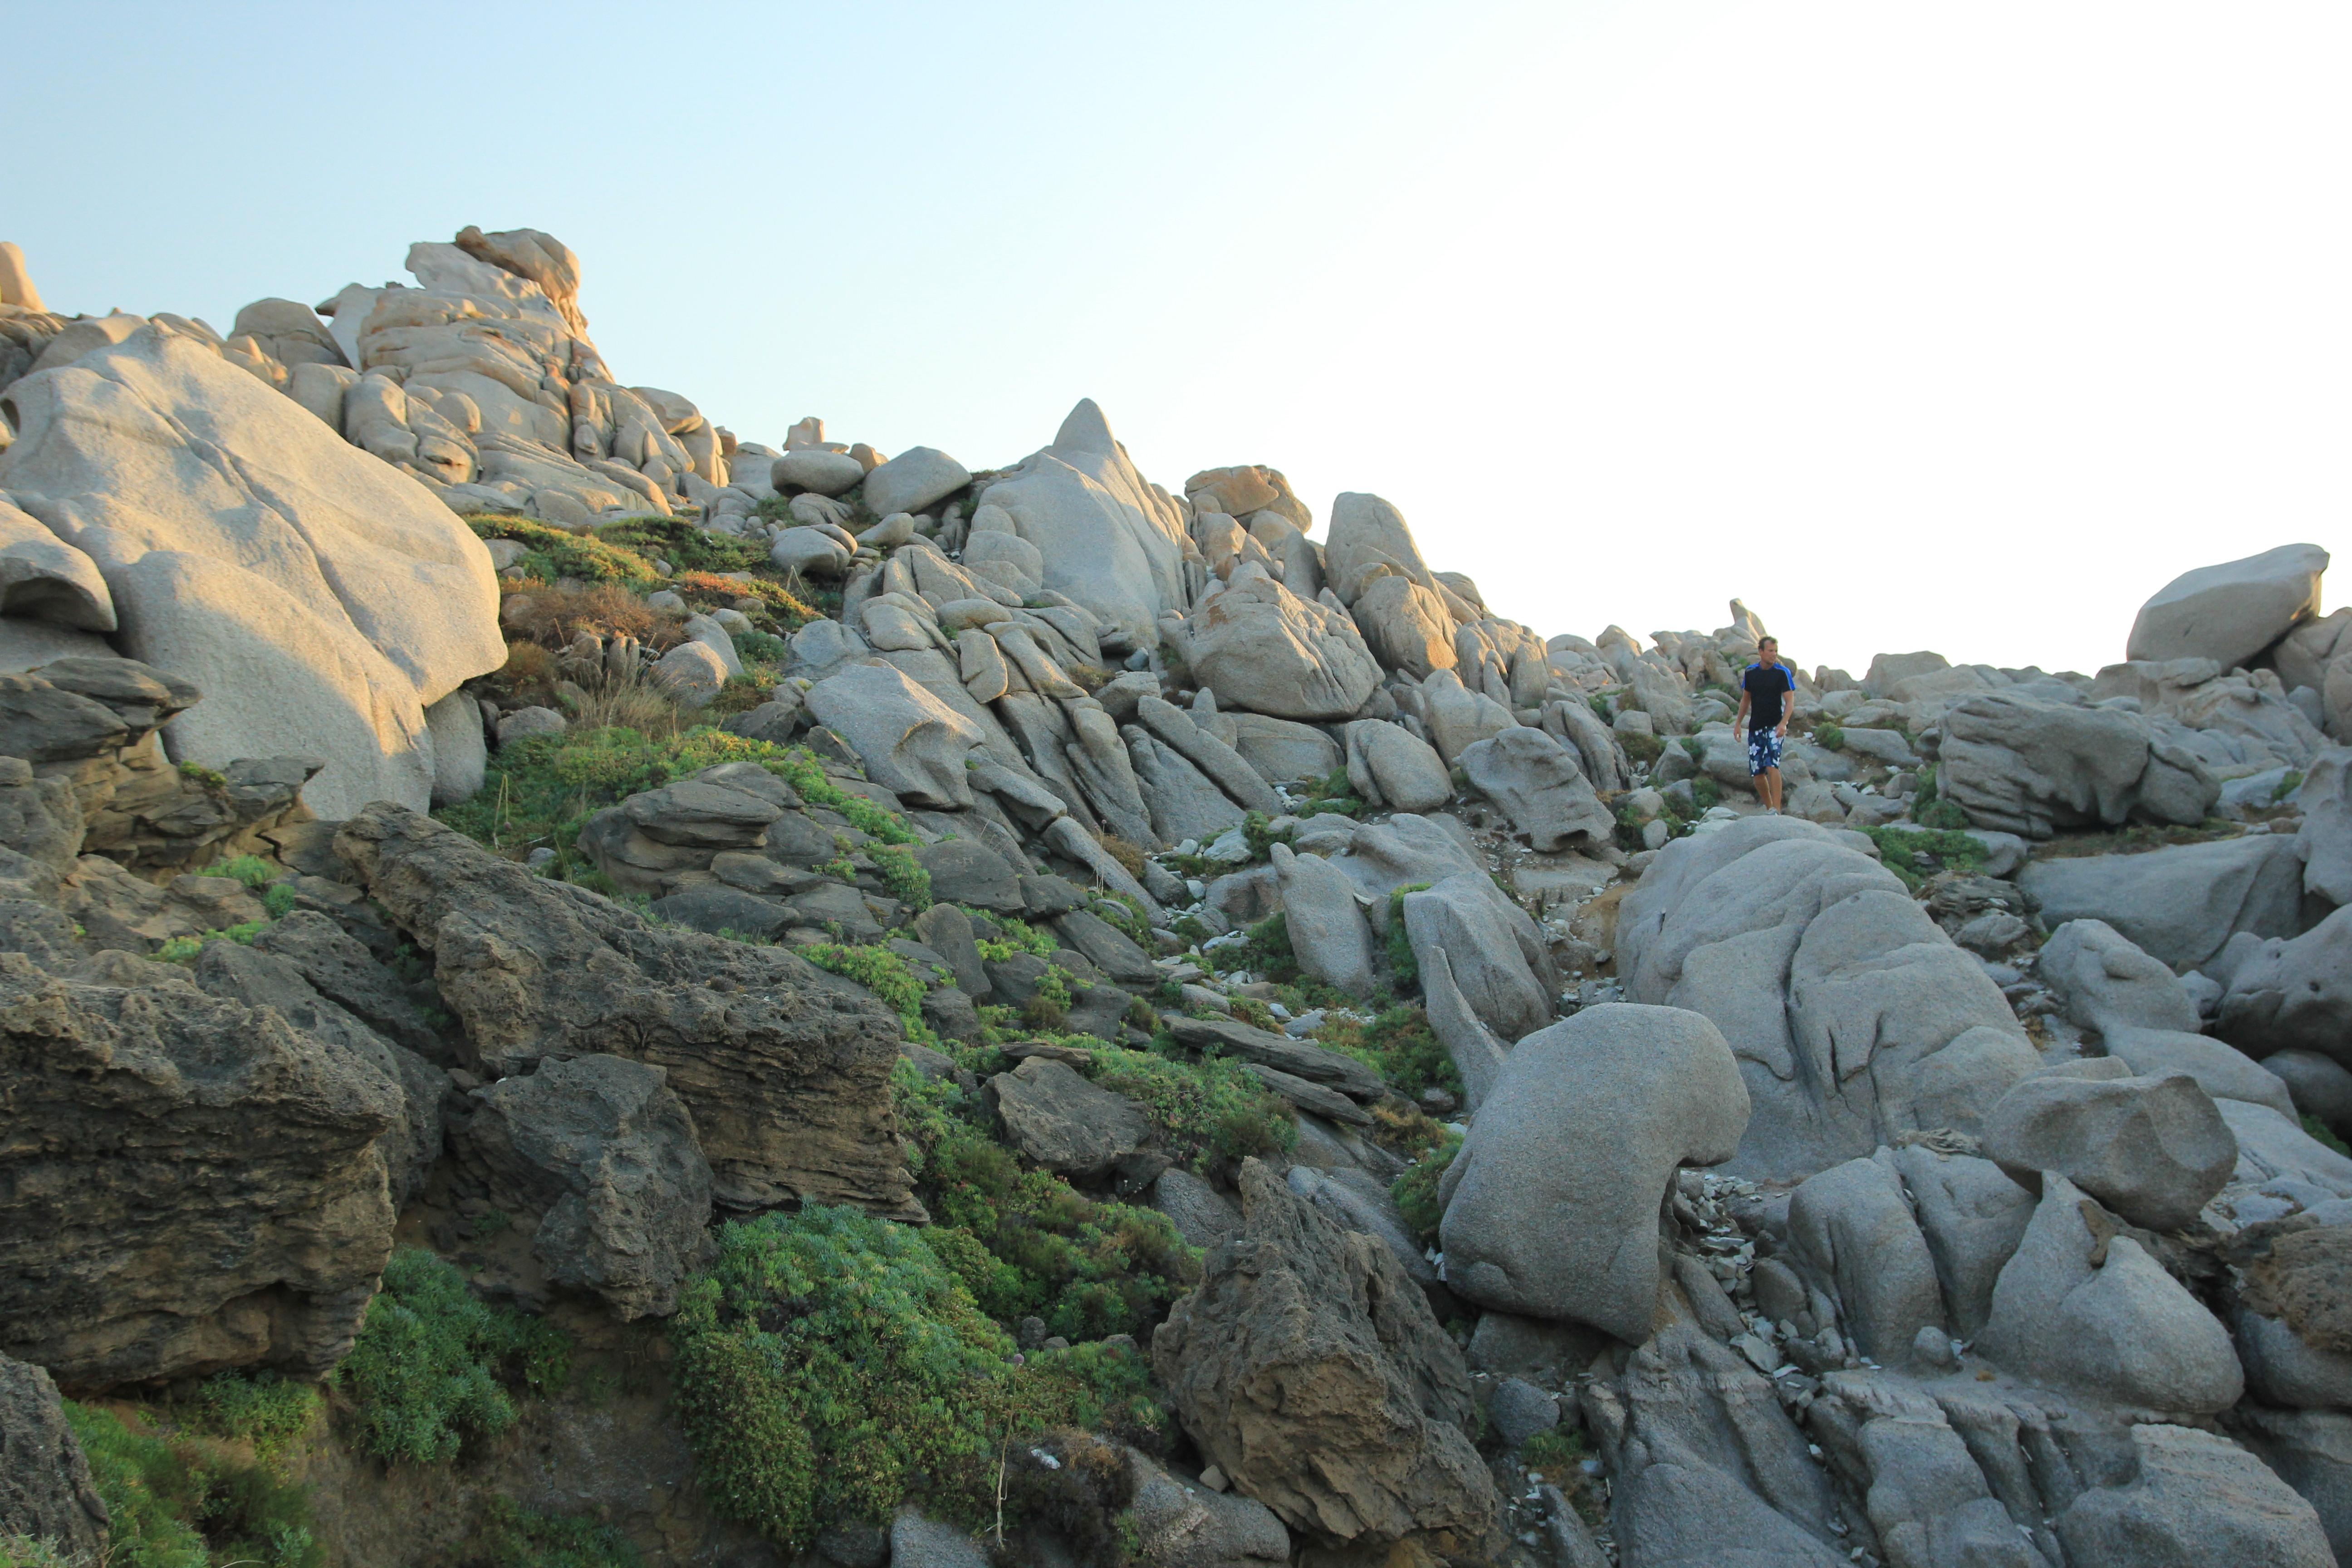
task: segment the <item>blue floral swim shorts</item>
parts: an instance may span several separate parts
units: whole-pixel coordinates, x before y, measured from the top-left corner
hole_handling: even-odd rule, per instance
[[[1750,731],[1748,744],[1748,769],[1752,777],[1780,765],[1784,741],[1774,728],[1759,727]]]

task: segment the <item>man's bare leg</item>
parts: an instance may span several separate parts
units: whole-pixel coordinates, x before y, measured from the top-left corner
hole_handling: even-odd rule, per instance
[[[1758,776],[1765,805],[1773,812],[1780,812],[1782,805],[1782,782],[1780,771],[1777,767],[1767,769]]]

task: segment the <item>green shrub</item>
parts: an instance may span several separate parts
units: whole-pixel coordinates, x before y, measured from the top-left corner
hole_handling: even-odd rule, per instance
[[[1429,1024],[1423,1010],[1419,1005],[1401,1004],[1385,1008],[1368,1026],[1349,1018],[1332,1018],[1316,1034],[1317,1042],[1359,1059],[1374,1068],[1400,1096],[1413,1100],[1427,1088],[1441,1088],[1460,1098],[1465,1091],[1457,1068]]]
[[[930,877],[910,849],[901,845],[885,843],[869,846],[866,851],[875,865],[891,896],[916,913],[927,910],[932,902]]]
[[[1617,734],[1619,744],[1629,759],[1635,763],[1654,763],[1664,754],[1664,742],[1655,734],[1630,731]]]
[[[1448,1131],[1440,1143],[1393,1181],[1390,1191],[1406,1222],[1424,1245],[1435,1245],[1443,1209],[1436,1197],[1441,1181],[1461,1147],[1461,1135]]]
[[[437,812],[438,819],[494,850],[544,845],[557,849],[564,874],[575,876],[571,852],[578,832],[592,816],[631,796],[726,763],[753,762],[787,781],[807,804],[837,810],[860,830],[889,846],[916,843],[916,835],[899,818],[878,805],[840,788],[803,746],[788,748],[703,725],[670,737],[652,738],[628,728],[610,727],[536,737],[499,749],[489,759],[483,789],[469,801]]]
[[[1107,1397],[1139,1398],[1139,1373],[1097,1348],[1092,1356],[1045,1355],[1019,1367],[1010,1338],[977,1309],[969,1292],[918,1231],[855,1211],[811,1205],[796,1215],[772,1214],[722,1226],[713,1268],[688,1282],[671,1326],[677,1407],[696,1456],[702,1489],[722,1513],[750,1524],[786,1549],[804,1548],[822,1521],[883,1520],[910,1494],[965,1522],[976,1522],[992,1499],[996,1458],[1003,1444],[1048,1426],[1102,1419]]]
[[[304,1433],[323,1404],[316,1386],[279,1377],[275,1372],[265,1370],[251,1374],[227,1370],[204,1382],[195,1396],[193,1424],[200,1430],[215,1436],[247,1441],[262,1462],[276,1467],[290,1445]]]
[[[65,1403],[65,1413],[90,1466],[92,1480],[110,1516],[110,1568],[205,1568],[211,1563],[247,1563],[265,1568],[319,1568],[325,1553],[313,1536],[308,1491],[201,1438],[172,1436],[129,1424],[110,1411]]]
[[[968,910],[974,920],[976,932],[994,928],[995,937],[979,936],[977,944],[983,957],[999,963],[1023,952],[1046,958],[1062,945],[1052,934],[1041,931],[1014,917]]]
[[[160,963],[192,963],[201,953],[205,945],[213,941],[226,940],[250,946],[257,936],[271,923],[268,918],[257,921],[242,922],[228,928],[210,930],[195,936],[186,936],[170,939],[158,949],[153,957]]]
[[[1908,813],[1913,821],[1931,829],[1952,831],[1966,829],[1971,825],[1965,813],[1954,803],[1939,796],[1937,766],[1931,763],[1921,768],[1916,776]]]
[[[1402,908],[1406,895],[1429,889],[1431,883],[1407,884],[1393,889],[1390,897],[1389,919],[1386,935],[1386,946],[1395,986],[1400,991],[1418,989],[1420,984],[1417,959],[1412,948]]]
[[[486,1568],[639,1568],[642,1558],[624,1534],[613,1528],[585,1518],[556,1516],[524,1510],[506,1497],[491,1499],[478,1537],[478,1551]]]
[[[2270,797],[2273,804],[2282,803],[2300,788],[2304,781],[2304,773],[2299,770],[2289,769],[2273,787]]]
[[[1982,867],[1990,853],[1982,842],[1964,832],[1887,825],[1861,828],[1880,847],[1882,863],[1915,891],[1926,879],[1916,856],[1925,853],[1929,858],[1928,873],[1942,868],[1968,871]]]
[[[1247,928],[1245,942],[1238,947],[1220,949],[1216,956],[1263,979],[1282,983],[1296,981],[1301,973],[1287,931],[1286,912],[1279,910]]]
[[[549,583],[563,578],[653,588],[663,581],[647,559],[636,552],[597,537],[577,535],[533,520],[508,514],[478,514],[464,519],[477,536],[485,539],[508,539],[525,546],[525,553],[518,563],[529,576]]]
[[[1844,744],[1844,734],[1842,727],[1830,723],[1823,723],[1815,726],[1812,731],[1812,738],[1815,743],[1826,750],[1832,752],[1842,751]]]
[[[668,563],[674,574],[751,572],[769,566],[767,552],[746,541],[711,532],[683,518],[656,515],[625,517],[597,528],[593,539],[650,561],[656,558]]]
[[[797,949],[799,955],[818,967],[864,984],[910,1026],[921,1023],[921,1003],[927,989],[900,955],[883,946],[819,943]]]
[[[286,868],[254,855],[247,854],[236,857],[207,868],[202,874],[226,878],[237,880],[250,890],[260,891],[290,874]]]
[[[516,1383],[542,1394],[561,1387],[569,1373],[570,1337],[551,1323],[474,1299],[459,1269],[425,1250],[396,1251],[384,1268],[381,1291],[370,1304],[353,1350],[333,1374],[360,1405],[360,1447],[386,1461],[438,1464],[454,1458],[467,1436],[494,1436],[517,1419],[508,1385]]]
[[[1704,741],[1695,735],[1679,738],[1678,745],[1693,762],[1704,766],[1706,757],[1706,748]]]
[[[1689,782],[1695,804],[1701,812],[1710,809],[1720,804],[1723,793],[1721,784],[1710,775],[1700,773],[1692,777]]]
[[[1557,1475],[1563,1478],[1587,1456],[1581,1432],[1556,1426],[1539,1432],[1522,1444],[1519,1449],[1520,1462],[1528,1468],[1544,1473],[1548,1479]]]
[[[1277,831],[1272,828],[1271,820],[1265,812],[1253,810],[1245,813],[1242,827],[1252,862],[1269,859],[1271,846],[1276,843],[1289,845],[1295,837],[1295,828],[1286,827]]]
[[[1138,1103],[1153,1121],[1171,1157],[1197,1172],[1210,1163],[1287,1152],[1296,1143],[1297,1125],[1286,1101],[1268,1090],[1239,1062],[1213,1058],[1196,1063],[1177,1061],[1154,1053],[1108,1047],[1095,1050],[1091,1074],[1097,1083]]]
[[[226,789],[227,783],[226,775],[218,771],[205,767],[193,761],[185,761],[178,764],[178,772],[184,777],[211,789]]]
[[[1605,723],[1612,723],[1615,715],[1612,703],[1606,694],[1594,694],[1587,697],[1588,707]]]

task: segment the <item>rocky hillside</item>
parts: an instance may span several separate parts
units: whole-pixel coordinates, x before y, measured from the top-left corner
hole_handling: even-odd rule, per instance
[[[407,283],[250,304],[233,322],[49,311],[12,246],[0,266],[0,1563],[150,1565],[964,1565],[2072,1568],[2337,1562],[2352,1524],[2352,608],[2321,616],[2325,552],[2296,543],[2178,577],[2093,676],[1884,653],[1864,672],[1799,672],[1782,814],[1760,806],[1730,721],[1765,625],[1737,601],[1719,630],[1545,635],[1492,615],[1471,577],[1432,569],[1394,506],[1343,492],[1321,518],[1268,466],[1209,467],[1171,492],[1139,473],[1092,402],[1007,467],[832,440],[814,417],[758,445],[667,390],[619,384],[588,336],[577,257],[544,233],[466,231],[409,250]]]

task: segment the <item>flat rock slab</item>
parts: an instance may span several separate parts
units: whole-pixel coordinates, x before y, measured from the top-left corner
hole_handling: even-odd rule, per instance
[[[1038,1056],[1024,1060],[1011,1072],[994,1076],[986,1085],[985,1095],[1015,1148],[1033,1162],[1066,1175],[1097,1176],[1137,1150],[1150,1134],[1150,1122],[1131,1101],[1091,1083],[1066,1063]]]

